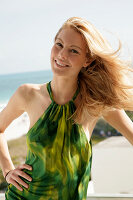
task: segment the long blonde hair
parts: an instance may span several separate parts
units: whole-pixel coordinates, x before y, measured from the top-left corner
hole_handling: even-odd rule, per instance
[[[89,61],[87,68],[83,67],[79,73],[78,77],[80,90],[81,101],[80,101],[76,110],[73,115],[74,122],[81,124],[91,116],[97,117],[101,116],[107,112],[116,109],[122,109],[126,110],[133,111],[133,83],[131,73],[133,70],[130,66],[130,62],[124,61],[119,58],[119,53],[121,49],[121,43],[119,39],[119,47],[115,52],[112,48],[109,43],[101,34],[91,23],[84,19],[79,17],[71,17],[64,23],[55,36],[55,40],[62,29],[68,26],[72,28],[76,31],[81,34],[81,36],[85,39],[87,46],[88,51],[86,55]]]

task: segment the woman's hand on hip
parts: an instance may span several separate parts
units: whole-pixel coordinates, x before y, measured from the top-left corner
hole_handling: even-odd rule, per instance
[[[32,178],[27,174],[23,171],[20,170],[25,169],[32,170],[32,167],[30,165],[24,164],[19,165],[17,168],[16,168],[13,170],[12,170],[7,174],[6,179],[7,183],[11,183],[13,185],[18,189],[21,191],[23,191],[22,186],[21,188],[19,184],[23,185],[26,189],[27,187],[28,189],[29,185],[23,181],[20,177],[20,176],[28,180],[28,181],[32,181]]]

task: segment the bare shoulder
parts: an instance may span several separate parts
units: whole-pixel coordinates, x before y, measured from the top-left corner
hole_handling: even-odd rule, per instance
[[[10,107],[11,103],[15,103],[17,107],[20,107],[18,108],[24,111],[27,111],[27,107],[30,102],[35,94],[35,93],[37,89],[37,85],[36,84],[32,84],[27,83],[20,85],[15,92],[11,97],[8,103],[8,107],[9,105]]]
[[[36,95],[41,95],[39,96],[43,95],[43,96],[47,95],[46,86],[47,83],[39,84],[26,83],[26,84],[21,85],[18,89],[20,94],[22,98],[25,98],[25,102],[28,103],[30,102],[30,104],[33,99],[34,97],[35,99]]]
[[[41,97],[47,97],[48,95],[47,91],[46,86],[47,83],[39,84],[31,84],[27,83],[29,84],[25,84],[21,87],[24,87],[25,95],[27,102],[30,101],[32,101],[34,97],[35,98],[37,97],[38,99],[39,95]]]
[[[17,118],[25,112],[28,112],[29,110],[29,105],[35,100],[38,93],[38,96],[41,96],[41,89],[42,84],[33,84],[25,83],[27,84],[23,84],[18,87],[9,100],[7,105],[0,113],[0,132],[4,132],[5,130],[10,124],[13,120]]]
[[[24,97],[25,107],[25,111],[28,112],[30,111],[30,107],[33,105],[32,109],[33,108],[36,107],[35,104],[38,104],[38,106],[41,100],[44,101],[46,101],[48,96],[47,89],[46,90],[46,85],[47,83],[40,84],[36,84],[26,83],[28,84],[24,84],[20,86],[19,91],[20,94],[23,99]]]

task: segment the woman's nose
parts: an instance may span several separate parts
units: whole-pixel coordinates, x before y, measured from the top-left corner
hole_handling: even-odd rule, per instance
[[[58,58],[66,59],[67,57],[67,53],[65,49],[61,49],[59,52],[58,56],[60,57]]]

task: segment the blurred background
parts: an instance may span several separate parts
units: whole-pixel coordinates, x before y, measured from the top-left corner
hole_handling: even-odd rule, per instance
[[[133,45],[133,25],[132,21],[133,17],[133,0],[84,0],[46,0],[48,1],[40,0],[0,0],[0,82],[0,111],[6,106],[10,98],[19,86],[24,83],[41,83],[48,82],[52,77],[50,62],[50,52],[53,44],[54,36],[64,21],[73,16],[83,17],[92,23],[109,41],[114,49],[118,49],[118,38],[121,40],[123,47],[121,54],[121,58],[125,60],[132,59]],[[88,193],[125,193],[129,194],[133,193],[133,175],[132,171],[133,163],[133,149],[128,141],[116,130],[108,124],[101,118],[97,123],[92,136],[94,155],[92,166],[92,171],[91,180],[93,184],[89,186]],[[26,138],[25,136],[29,127],[29,116],[25,113],[13,121],[5,131],[5,135],[8,142],[8,145],[11,157],[15,166],[25,162],[26,154]],[[0,171],[0,192],[4,191],[7,185],[3,178],[1,170]],[[133,122],[133,112],[126,112]]]

